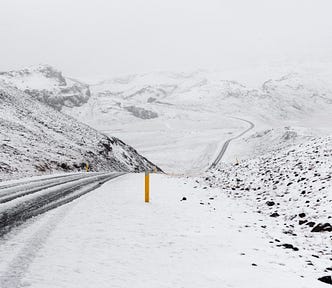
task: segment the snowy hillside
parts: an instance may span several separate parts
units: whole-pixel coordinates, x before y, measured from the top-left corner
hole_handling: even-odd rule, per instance
[[[13,86],[27,93],[41,101],[46,103],[59,110],[64,106],[69,107],[79,106],[88,101],[90,94],[89,86],[71,78],[64,77],[61,72],[48,65],[41,65],[37,66],[16,71],[0,72],[0,82],[4,82],[8,85]]]
[[[66,115],[51,108],[15,88],[0,86],[0,141],[1,145],[0,156],[0,180],[58,171],[81,171],[85,169],[85,164],[89,163],[91,171],[143,171],[147,169],[153,169],[154,165],[136,152],[133,148],[125,144],[120,140],[114,137],[108,137]]]
[[[291,145],[286,148],[277,148],[260,156],[233,164],[220,164],[217,169],[207,172],[203,179],[198,180],[202,186],[218,188],[221,193],[225,193],[229,197],[247,204],[247,209],[258,213],[265,217],[260,223],[256,223],[256,227],[269,237],[271,242],[276,246],[289,250],[300,258],[304,265],[311,266],[320,273],[332,271],[331,263],[332,255],[331,246],[332,212],[332,137],[316,138],[297,145]]]

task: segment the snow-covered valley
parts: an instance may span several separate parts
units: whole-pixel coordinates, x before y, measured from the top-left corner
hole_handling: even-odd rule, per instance
[[[235,81],[223,80],[219,74],[205,71],[199,71],[192,73],[169,73],[163,72],[129,76],[101,82],[90,87],[92,94],[88,102],[79,107],[64,108],[64,112],[69,113],[81,121],[107,133],[112,133],[135,147],[155,163],[170,172],[198,172],[209,166],[216,156],[216,152],[226,140],[240,134],[248,125],[237,118],[249,120],[255,124],[255,129],[251,131],[257,135],[269,129],[274,129],[274,138],[267,141],[261,141],[260,137],[247,139],[245,145],[234,145],[236,152],[225,156],[224,160],[235,161],[235,157],[246,157],[259,147],[263,150],[270,149],[272,145],[287,145],[311,136],[330,135],[332,129],[330,125],[332,118],[332,83],[325,77],[306,72],[290,73],[275,80],[262,81],[261,87],[250,88]],[[133,107],[158,115],[150,119],[128,110],[127,107]],[[283,139],[287,127],[295,133]],[[181,161],[172,161],[177,158]]]
[[[68,100],[57,87],[44,81],[43,87],[36,86],[30,78],[37,78],[35,71],[25,70],[24,77],[18,72],[10,72],[11,78],[5,73],[1,85],[1,130],[2,142],[1,163],[2,179],[61,171],[66,172],[84,170],[84,162],[89,162],[93,171],[141,172],[159,167],[169,175],[151,174],[151,203],[145,204],[143,200],[143,174],[129,174],[108,182],[90,193],[37,217],[28,217],[1,240],[0,255],[4,261],[0,262],[0,286],[11,287],[97,287],[323,287],[331,280],[332,258],[332,178],[332,86],[328,79],[308,73],[290,73],[273,80],[262,81],[261,87],[251,88],[232,80],[221,79],[219,74],[202,71],[191,73],[154,73],[116,78],[85,87],[92,93],[84,101]],[[10,187],[12,182],[3,182],[4,194],[13,189],[20,198],[8,203],[0,204],[1,219],[6,219],[11,208],[22,209],[14,203],[29,201],[32,208],[39,194],[24,195],[38,187],[22,185],[22,191]],[[40,182],[49,190],[36,192],[41,195],[56,194],[59,189],[46,187],[57,183],[51,179]],[[47,94],[46,98],[33,93],[24,93],[28,86],[29,91],[42,91]],[[61,103],[53,106],[61,113],[44,104]],[[85,181],[78,176],[67,175],[79,181]],[[38,78],[49,78],[38,72]],[[8,247],[15,251],[9,256]],[[31,163],[39,163],[31,170]],[[99,180],[88,185],[98,185]]]

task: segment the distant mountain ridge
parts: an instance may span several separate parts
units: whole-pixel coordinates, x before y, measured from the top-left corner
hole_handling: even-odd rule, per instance
[[[91,95],[89,85],[83,83],[74,79],[63,76],[61,72],[49,65],[41,65],[37,66],[15,71],[4,72],[0,72],[0,81],[6,84],[17,88],[39,100],[46,103],[59,111],[64,107],[71,107],[80,106],[87,102]]]
[[[91,86],[64,76],[61,72],[49,65],[40,65],[35,67],[14,71],[0,72],[0,81],[21,90],[59,110],[66,112],[84,121],[80,116],[92,106],[96,113],[108,111],[106,114],[122,107],[123,113],[131,113],[126,107],[134,107],[135,111],[142,110],[151,115],[159,114],[153,106],[160,104],[185,105],[198,105],[217,108],[226,113],[233,113],[238,110],[245,109],[246,113],[260,114],[262,111],[255,109],[255,106],[263,107],[276,118],[285,119],[293,116],[300,117],[302,113],[310,113],[315,110],[323,109],[326,104],[332,104],[332,85],[323,81],[318,76],[291,72],[277,79],[270,79],[264,82],[260,88],[252,89],[236,81],[221,79],[218,73],[212,73],[202,70],[189,73],[183,73],[161,72],[131,75],[105,80]],[[140,113],[132,113],[133,117],[140,117]]]
[[[211,109],[227,115],[238,115],[242,114],[260,116],[265,119],[269,118],[274,120],[297,119],[308,116],[308,114],[331,109],[332,99],[332,85],[320,79],[318,75],[295,73],[289,73],[277,79],[271,79],[266,81],[259,87],[255,89],[246,86],[236,81],[221,79],[217,73],[211,73],[204,71],[199,71],[192,73],[174,73],[166,72],[150,73],[106,80],[91,86],[91,97],[88,102],[80,107],[70,109],[72,114],[84,121],[80,116],[87,113],[91,115],[99,115],[101,111],[105,119],[107,114],[120,115],[119,106],[124,114],[129,112],[123,107],[134,106],[138,109],[144,109],[159,114],[163,104],[174,105],[178,107],[200,107],[206,109]]]

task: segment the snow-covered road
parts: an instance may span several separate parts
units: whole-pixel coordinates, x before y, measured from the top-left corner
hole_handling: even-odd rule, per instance
[[[234,117],[230,117],[247,123],[251,126],[242,132],[234,137],[231,138],[227,140],[226,141],[223,145],[215,160],[212,163],[208,169],[212,169],[216,167],[219,162],[220,162],[226,151],[231,141],[232,141],[241,137],[255,127],[255,124],[252,122],[251,121],[240,118]]]
[[[264,223],[264,216],[254,212],[242,202],[231,199],[216,189],[206,189],[198,187],[194,179],[178,178],[155,174],[151,174],[151,203],[144,203],[144,174],[128,174],[106,183],[92,193],[81,196],[79,201],[73,201],[44,214],[30,219],[22,225],[24,229],[15,228],[0,240],[0,287],[12,288],[23,287],[43,288],[102,287],[245,287],[300,287],[327,287],[316,279],[317,275],[298,261],[294,253],[273,246],[255,224]]]
[[[124,173],[72,173],[67,175],[59,175],[37,178],[33,180],[25,180],[6,183],[0,185],[0,235],[7,233],[13,227],[21,224],[28,219],[69,202],[95,189],[107,181]]]

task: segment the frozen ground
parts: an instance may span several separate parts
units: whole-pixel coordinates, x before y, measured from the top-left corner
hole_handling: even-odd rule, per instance
[[[151,178],[151,202],[147,204],[143,202],[143,174],[132,175],[123,176],[105,184],[94,192],[81,197],[79,201],[72,202],[26,223],[25,229],[13,231],[1,241],[0,286],[9,288],[20,287],[147,287],[306,287],[327,287],[315,279],[323,275],[298,260],[298,254],[287,249],[275,248],[275,244],[256,223],[264,224],[267,218],[263,215],[252,212],[246,203],[229,198],[218,189],[193,188],[197,185],[193,180],[153,174]]]

